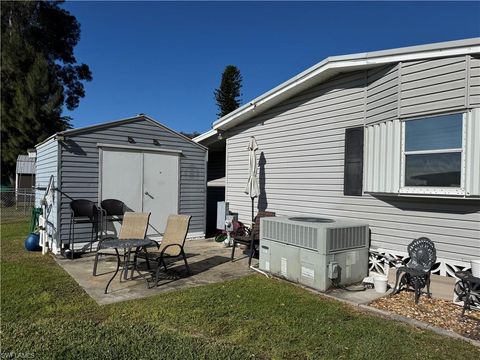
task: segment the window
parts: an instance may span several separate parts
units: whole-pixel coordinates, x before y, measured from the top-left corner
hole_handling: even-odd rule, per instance
[[[464,113],[452,114],[404,121],[403,126],[404,136],[403,141],[402,192],[420,193],[459,194],[463,193],[462,171],[463,167],[463,131]]]
[[[350,128],[345,130],[345,149],[344,153],[345,158],[344,165],[344,195],[360,196],[362,195],[363,181],[363,156],[364,134],[364,127],[357,127],[355,128]]]

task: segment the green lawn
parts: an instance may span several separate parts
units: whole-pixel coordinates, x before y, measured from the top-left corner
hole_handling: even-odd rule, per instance
[[[23,239],[28,227],[25,223],[2,225],[1,244],[1,330],[2,358],[14,355],[38,359],[44,358],[145,359],[244,359],[248,358],[301,359],[380,359],[384,358],[413,359],[479,359],[480,352],[470,344],[417,329],[398,323],[363,314],[338,302],[327,300],[292,285],[255,275],[239,280],[155,296],[145,299],[104,306],[97,305],[50,257],[23,251]]]

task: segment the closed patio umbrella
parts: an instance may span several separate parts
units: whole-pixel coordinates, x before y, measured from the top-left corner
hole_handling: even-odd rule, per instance
[[[248,169],[249,173],[249,176],[245,190],[245,193],[249,195],[251,199],[252,203],[252,224],[254,220],[254,198],[260,195],[260,190],[257,171],[256,151],[258,148],[257,142],[253,136],[250,139],[248,147],[249,155],[249,165]]]

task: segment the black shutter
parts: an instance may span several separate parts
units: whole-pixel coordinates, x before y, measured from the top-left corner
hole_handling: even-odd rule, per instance
[[[362,196],[363,178],[363,156],[364,134],[364,127],[357,127],[355,128],[349,128],[345,130],[345,142],[344,181],[344,195],[357,196]]]

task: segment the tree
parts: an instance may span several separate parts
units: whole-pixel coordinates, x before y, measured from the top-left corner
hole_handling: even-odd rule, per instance
[[[181,134],[189,138],[190,139],[192,139],[202,134],[196,131],[193,131],[192,133],[180,131],[180,135]]]
[[[2,87],[1,102],[1,163],[3,175],[12,177],[18,154],[24,152],[53,133],[70,128],[70,118],[62,115],[63,105],[71,111],[79,105],[80,98],[85,96],[83,81],[90,81],[92,77],[89,67],[84,64],[78,64],[74,55],[74,49],[80,38],[80,26],[75,17],[65,10],[59,7],[59,2],[47,1],[9,1],[1,3],[1,83]]]
[[[214,94],[219,111],[217,114],[219,118],[224,116],[236,109],[240,106],[240,100],[241,93],[240,91],[242,87],[242,76],[239,69],[233,65],[226,66],[222,76],[220,87],[214,91]]]

